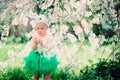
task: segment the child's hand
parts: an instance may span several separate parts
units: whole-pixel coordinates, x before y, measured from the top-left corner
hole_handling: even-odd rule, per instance
[[[34,43],[39,43],[39,39],[36,37],[32,40],[34,40]]]
[[[43,46],[43,44],[42,40],[41,40],[36,37],[34,39],[34,43],[41,44],[39,45]]]
[[[43,42],[39,40],[38,44],[39,43],[41,45],[43,45]]]
[[[32,48],[33,50],[37,49],[38,40],[37,37],[33,37],[32,42]]]

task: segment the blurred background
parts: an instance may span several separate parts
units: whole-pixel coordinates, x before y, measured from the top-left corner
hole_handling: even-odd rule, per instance
[[[35,29],[35,22],[36,18],[42,18],[46,17],[48,19],[49,25],[49,32],[54,36],[53,39],[55,42],[55,48],[59,61],[61,62],[57,71],[51,74],[52,80],[120,80],[120,24],[120,1],[118,0],[0,0],[0,80],[32,80],[32,75],[29,73],[23,70],[23,67],[24,63],[23,58],[27,55],[28,55],[30,48],[30,41]]]

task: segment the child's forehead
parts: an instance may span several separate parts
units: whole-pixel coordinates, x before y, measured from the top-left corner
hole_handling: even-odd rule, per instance
[[[47,25],[45,23],[41,22],[37,23],[36,22],[36,27],[47,27]]]

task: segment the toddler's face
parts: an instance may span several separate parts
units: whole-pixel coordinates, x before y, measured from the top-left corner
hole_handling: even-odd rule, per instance
[[[46,34],[46,32],[48,28],[46,24],[42,23],[37,23],[36,25],[36,29],[37,33],[41,36],[45,36]]]

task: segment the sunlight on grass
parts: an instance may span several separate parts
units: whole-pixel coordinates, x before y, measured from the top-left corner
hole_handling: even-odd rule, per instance
[[[8,56],[7,52],[9,52],[7,51],[12,49],[12,45],[8,45],[6,46],[2,46],[4,47],[0,48],[0,61],[4,61],[7,60]]]
[[[81,45],[80,43],[76,42],[74,43],[68,43],[64,45],[59,49],[57,47],[58,52],[57,50],[57,55],[60,62],[59,68],[63,68],[67,66],[71,68],[70,69],[75,71],[76,74],[78,74],[80,69],[81,69],[85,66],[88,65],[92,65],[90,64],[98,62],[98,59],[101,58],[107,58],[110,52],[109,47],[108,49],[105,47],[98,48],[94,49],[90,43],[86,42],[85,42]],[[26,45],[27,45],[26,43],[22,44],[16,44],[10,43],[12,44],[8,44],[0,48],[1,52],[0,57],[0,61],[4,61],[8,59],[10,55],[11,54],[15,54],[20,53],[17,57],[15,56],[11,57],[11,59],[15,58],[14,59],[13,61],[16,61],[12,63],[14,64],[9,65],[11,66],[15,67],[13,66],[23,67],[24,63],[23,58],[24,57],[26,56],[19,56],[25,54],[24,53],[22,54],[19,52],[21,52],[25,46]],[[10,52],[13,51],[12,53]],[[110,47],[111,49],[111,46]]]
[[[99,58],[107,58],[111,50],[109,49],[111,48],[107,48],[103,46],[104,47],[98,48],[93,48],[91,44],[87,42],[86,44],[86,42],[82,44],[85,44],[80,46],[80,44],[78,43],[69,43],[61,48],[60,51],[60,55],[58,56],[61,62],[60,67],[68,66],[72,66],[77,74],[78,72],[79,74],[79,70],[77,69],[82,69],[83,67],[87,65],[92,65],[90,64],[95,63],[99,61]]]
[[[9,54],[11,55],[11,53],[9,52],[15,53],[19,53],[23,48],[25,44],[18,44],[16,45],[12,43],[12,44],[3,45],[0,49],[0,61],[4,61],[8,59],[9,57],[8,53]]]

